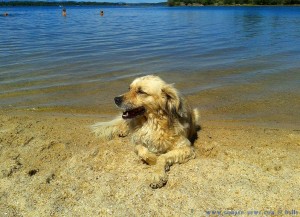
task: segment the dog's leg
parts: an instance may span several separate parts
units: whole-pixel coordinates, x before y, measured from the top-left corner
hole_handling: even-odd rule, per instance
[[[153,182],[149,185],[154,189],[163,187],[167,182],[168,178],[166,172],[169,168],[171,166],[175,163],[182,163],[186,162],[191,159],[195,158],[195,154],[193,148],[190,146],[185,146],[183,147],[177,148],[170,151],[165,154],[160,155],[157,160],[157,162],[155,166],[155,170],[153,176]]]
[[[150,152],[149,151],[147,148],[141,145],[136,145],[135,150],[135,151],[139,157],[143,160],[148,164],[151,165],[155,165],[157,160],[157,156],[154,154]]]
[[[122,137],[124,137],[128,135],[129,131],[129,127],[127,122],[120,117],[117,117],[117,118],[111,121],[107,122],[99,122],[91,126],[92,129],[94,133],[98,136],[102,138],[105,138],[109,140],[117,136]]]

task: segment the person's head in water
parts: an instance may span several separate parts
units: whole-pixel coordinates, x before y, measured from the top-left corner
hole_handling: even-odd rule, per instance
[[[63,16],[66,16],[66,8],[63,8],[62,13]]]
[[[103,16],[104,16],[104,11],[100,11],[100,15]]]

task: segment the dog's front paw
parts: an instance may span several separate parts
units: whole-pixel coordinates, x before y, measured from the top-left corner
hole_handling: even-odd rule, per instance
[[[162,173],[154,173],[153,178],[153,180],[151,184],[150,185],[151,188],[155,189],[163,187],[167,182],[168,181],[168,177],[166,173],[164,172]]]
[[[146,163],[150,165],[154,165],[156,164],[157,156],[154,154],[149,152],[149,150],[145,147],[141,145],[137,145],[135,148],[135,153]]]

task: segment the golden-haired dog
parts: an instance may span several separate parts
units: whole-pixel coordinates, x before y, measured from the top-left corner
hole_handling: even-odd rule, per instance
[[[199,127],[198,121],[199,117],[197,108],[192,110],[184,99],[180,95],[176,89],[171,85],[166,83],[157,76],[149,75],[134,80],[131,84],[128,92],[120,96],[114,98],[115,104],[123,111],[123,115],[109,122],[100,122],[92,126],[94,132],[99,136],[111,139],[116,136],[124,136],[131,135],[132,141],[135,145],[135,150],[138,156],[149,165],[154,165],[153,179],[150,185],[153,188],[160,188],[166,184],[168,178],[166,172],[173,163],[183,163],[196,157],[192,145],[197,136],[197,131]]]

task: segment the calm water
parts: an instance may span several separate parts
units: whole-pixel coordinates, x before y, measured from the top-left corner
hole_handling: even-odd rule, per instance
[[[98,114],[110,114],[118,112],[111,98],[127,90],[127,86],[133,78],[146,74],[157,74],[170,83],[175,83],[176,87],[190,99],[192,105],[200,108],[204,120],[218,120],[232,122],[286,124],[300,127],[300,7],[206,7],[182,8],[104,7],[67,7],[67,17],[62,17],[60,7],[23,7],[5,8],[1,7],[0,13],[9,12],[9,17],[0,16],[0,107],[8,109],[28,109],[62,111],[69,113]],[[104,10],[104,17],[99,16],[100,10]]]

